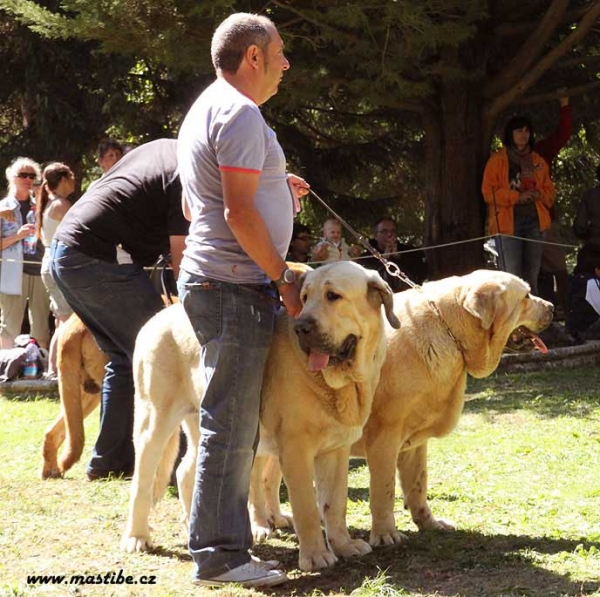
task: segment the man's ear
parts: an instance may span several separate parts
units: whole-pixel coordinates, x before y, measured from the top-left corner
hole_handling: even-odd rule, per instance
[[[255,44],[248,46],[245,56],[251,67],[256,68],[258,67],[259,59],[260,48]]]

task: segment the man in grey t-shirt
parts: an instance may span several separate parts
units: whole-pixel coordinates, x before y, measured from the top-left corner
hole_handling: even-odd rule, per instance
[[[279,294],[290,316],[295,317],[301,310],[298,286],[284,259],[292,232],[295,200],[308,192],[308,185],[300,178],[286,174],[285,157],[273,130],[267,126],[258,107],[274,95],[289,64],[283,53],[283,43],[273,23],[265,17],[241,13],[229,16],[215,31],[210,49],[218,79],[200,95],[184,120],[178,139],[178,164],[184,192],[184,211],[191,223],[178,283],[180,299],[199,339],[205,375],[200,417],[201,434],[190,523],[189,549],[195,564],[194,581],[203,586],[219,586],[234,582],[250,587],[275,585],[287,580],[284,572],[274,569],[271,563],[251,559],[249,551],[252,541],[247,505],[250,476],[258,430],[262,374],[271,339]]]

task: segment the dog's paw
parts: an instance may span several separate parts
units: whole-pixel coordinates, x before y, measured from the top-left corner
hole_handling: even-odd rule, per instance
[[[121,548],[128,553],[132,553],[147,552],[154,548],[153,544],[148,536],[137,536],[123,535],[121,542]]]
[[[274,515],[270,518],[270,522],[273,528],[293,528],[293,517],[290,515],[281,513]]]
[[[268,525],[256,525],[252,524],[252,534],[254,543],[262,543],[271,536],[272,532],[272,528]]]
[[[394,529],[388,532],[374,533],[376,532],[371,531],[370,538],[369,542],[372,547],[376,547],[384,545],[390,545],[401,544],[408,541],[408,537],[396,529]]]
[[[63,473],[59,470],[58,466],[50,466],[44,465],[40,474],[41,479],[58,478],[63,478]]]
[[[456,525],[451,521],[443,519],[437,519],[432,516],[432,517],[427,520],[416,524],[420,531],[429,530],[452,531],[456,530]]]
[[[326,549],[318,551],[303,550],[301,547],[299,557],[299,568],[304,571],[313,571],[333,566],[339,559],[330,551]]]
[[[354,539],[339,545],[332,544],[332,548],[336,556],[344,558],[349,558],[366,554],[372,552],[371,546],[366,542],[360,539]]]

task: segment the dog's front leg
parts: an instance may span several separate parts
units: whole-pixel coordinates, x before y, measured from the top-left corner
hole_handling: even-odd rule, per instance
[[[426,442],[413,449],[401,452],[398,457],[398,469],[405,505],[410,511],[413,520],[420,530],[454,530],[455,526],[452,522],[434,518],[427,501],[427,444]]]
[[[310,571],[325,568],[332,565],[337,561],[337,557],[327,549],[321,528],[320,518],[313,487],[314,469],[314,459],[315,455],[310,446],[299,443],[287,438],[285,444],[280,450],[280,462],[285,482],[287,486],[294,520],[294,524],[299,543],[299,566],[301,570]]]
[[[328,543],[332,551],[339,557],[346,558],[365,554],[373,551],[368,543],[360,539],[352,539],[347,529],[346,516],[348,493],[348,463],[350,452],[350,445],[319,455],[315,460],[317,494],[320,511],[325,524]]]

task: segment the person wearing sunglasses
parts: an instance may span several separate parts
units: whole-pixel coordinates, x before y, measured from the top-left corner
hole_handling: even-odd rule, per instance
[[[0,272],[0,348],[12,348],[15,337],[20,334],[26,305],[28,305],[28,315],[30,326],[30,335],[36,339],[41,348],[48,348],[50,335],[49,324],[49,299],[40,274],[40,266],[44,250],[42,243],[37,243],[35,253],[23,255],[23,239],[35,234],[35,225],[27,222],[27,215],[35,205],[33,194],[35,182],[41,179],[41,170],[38,163],[28,157],[18,157],[6,168],[6,176],[8,184],[8,193],[0,203],[0,212],[11,210],[13,216],[0,218],[0,247],[1,251]]]

